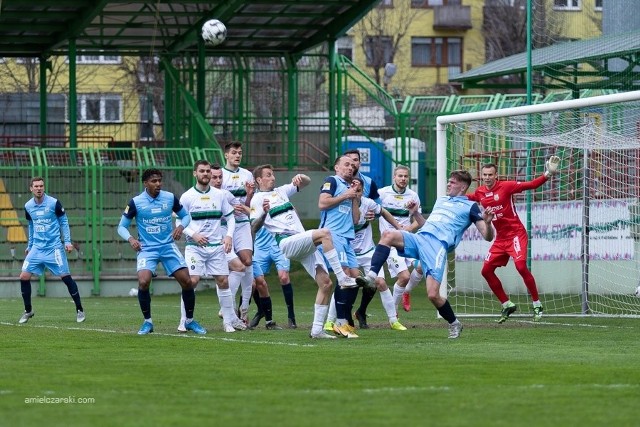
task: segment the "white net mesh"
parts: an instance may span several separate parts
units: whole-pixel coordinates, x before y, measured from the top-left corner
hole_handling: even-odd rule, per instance
[[[522,222],[530,232],[529,243],[531,270],[536,280],[546,315],[588,314],[611,315],[640,315],[640,299],[634,295],[638,282],[640,257],[640,102],[627,102],[590,106],[585,108],[460,122],[447,125],[447,172],[456,169],[468,169],[476,180],[471,190],[475,189],[479,181],[482,165],[492,162],[498,166],[498,174],[501,180],[527,181],[543,174],[548,157],[555,154],[562,159],[560,173],[537,189],[515,195],[514,204]],[[473,315],[496,315],[500,310],[500,304],[480,274],[482,263],[491,243],[483,240],[473,225],[466,233],[463,241],[450,258],[448,277],[449,297],[457,313]],[[506,292],[519,306],[521,315],[531,316],[531,301],[522,279],[511,262],[505,267],[497,270]]]

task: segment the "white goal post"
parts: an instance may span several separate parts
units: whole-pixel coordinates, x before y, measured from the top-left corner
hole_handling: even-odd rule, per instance
[[[639,283],[640,259],[640,90],[573,100],[502,109],[437,117],[437,196],[445,195],[448,175],[453,169],[467,169],[475,179],[471,191],[478,185],[482,164],[496,163],[500,180],[528,181],[540,175],[549,156],[556,155],[561,158],[560,172],[539,188],[516,195],[514,202],[519,215],[529,232],[529,262],[538,287],[545,315],[585,315],[640,316],[640,299],[633,294]],[[475,227],[470,227],[454,254],[450,254],[447,276],[442,285],[458,315],[498,315],[501,306],[480,274],[482,262],[491,243],[483,241]],[[516,314],[531,316],[531,302],[523,282],[510,260],[509,266],[496,270],[507,293],[520,308]]]

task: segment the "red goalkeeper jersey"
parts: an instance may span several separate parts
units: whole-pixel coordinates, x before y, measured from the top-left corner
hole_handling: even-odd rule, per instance
[[[484,209],[494,213],[493,224],[496,230],[496,240],[511,239],[521,232],[526,230],[525,229],[517,214],[513,200],[513,195],[528,190],[537,188],[547,181],[547,177],[543,175],[533,180],[525,182],[513,181],[503,181],[497,180],[494,186],[490,189],[483,185],[477,188],[473,194],[466,194],[468,198],[481,204]]]

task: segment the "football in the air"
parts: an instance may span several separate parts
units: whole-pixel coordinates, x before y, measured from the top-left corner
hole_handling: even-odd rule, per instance
[[[638,285],[635,290],[635,291],[634,295],[639,298],[640,298],[640,285]]]
[[[221,44],[225,39],[227,34],[227,30],[225,25],[220,21],[216,19],[212,19],[205,22],[202,27],[202,37],[206,44],[211,46],[215,46]]]
[[[138,295],[138,288],[131,288],[129,292],[129,296],[134,297]]]

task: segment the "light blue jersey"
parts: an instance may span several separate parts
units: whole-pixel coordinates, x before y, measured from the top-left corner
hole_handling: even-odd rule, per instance
[[[359,172],[358,172],[355,177],[361,181],[363,185],[363,196],[369,198],[373,200],[380,205],[380,196],[378,192],[378,188],[375,182],[372,178]]]
[[[418,234],[427,233],[435,237],[447,246],[447,251],[452,251],[460,243],[464,231],[472,224],[483,218],[477,203],[469,200],[464,196],[459,196],[453,197],[445,196],[437,199],[431,213],[426,221],[423,225],[417,232]]]
[[[172,213],[176,213],[179,219],[189,215],[174,194],[161,190],[157,198],[153,198],[145,191],[131,199],[122,215],[129,221],[135,217],[138,229],[138,239],[144,247],[149,248],[175,243],[172,234],[173,229],[172,218]],[[129,225],[124,223],[125,227]]]
[[[31,250],[32,248],[43,249],[62,248],[61,233],[65,244],[71,244],[71,240],[69,224],[65,211],[60,202],[55,198],[44,194],[42,203],[36,204],[34,197],[24,205],[25,216],[28,221],[28,239],[27,250]]]
[[[331,230],[332,234],[351,240],[355,238],[352,210],[353,200],[347,199],[328,209],[321,211],[320,228],[327,228]],[[338,196],[349,189],[349,184],[339,176],[335,175],[326,178],[324,183],[321,189],[321,193],[326,193],[334,197]]]
[[[37,204],[33,198],[25,204],[25,216],[28,221],[28,240],[27,249],[28,253],[22,266],[22,271],[42,276],[46,267],[55,275],[61,277],[69,275],[69,267],[63,244],[61,240],[61,234],[65,245],[71,244],[70,230],[67,216],[64,209],[58,200],[48,195],[44,194],[42,203]]]
[[[464,196],[453,197],[445,196],[437,200],[428,219],[416,233],[402,231],[404,245],[402,250],[398,250],[398,255],[418,259],[425,275],[431,276],[441,284],[447,261],[447,253],[453,250],[459,243],[465,230],[472,224],[483,219],[477,203],[470,201]]]

